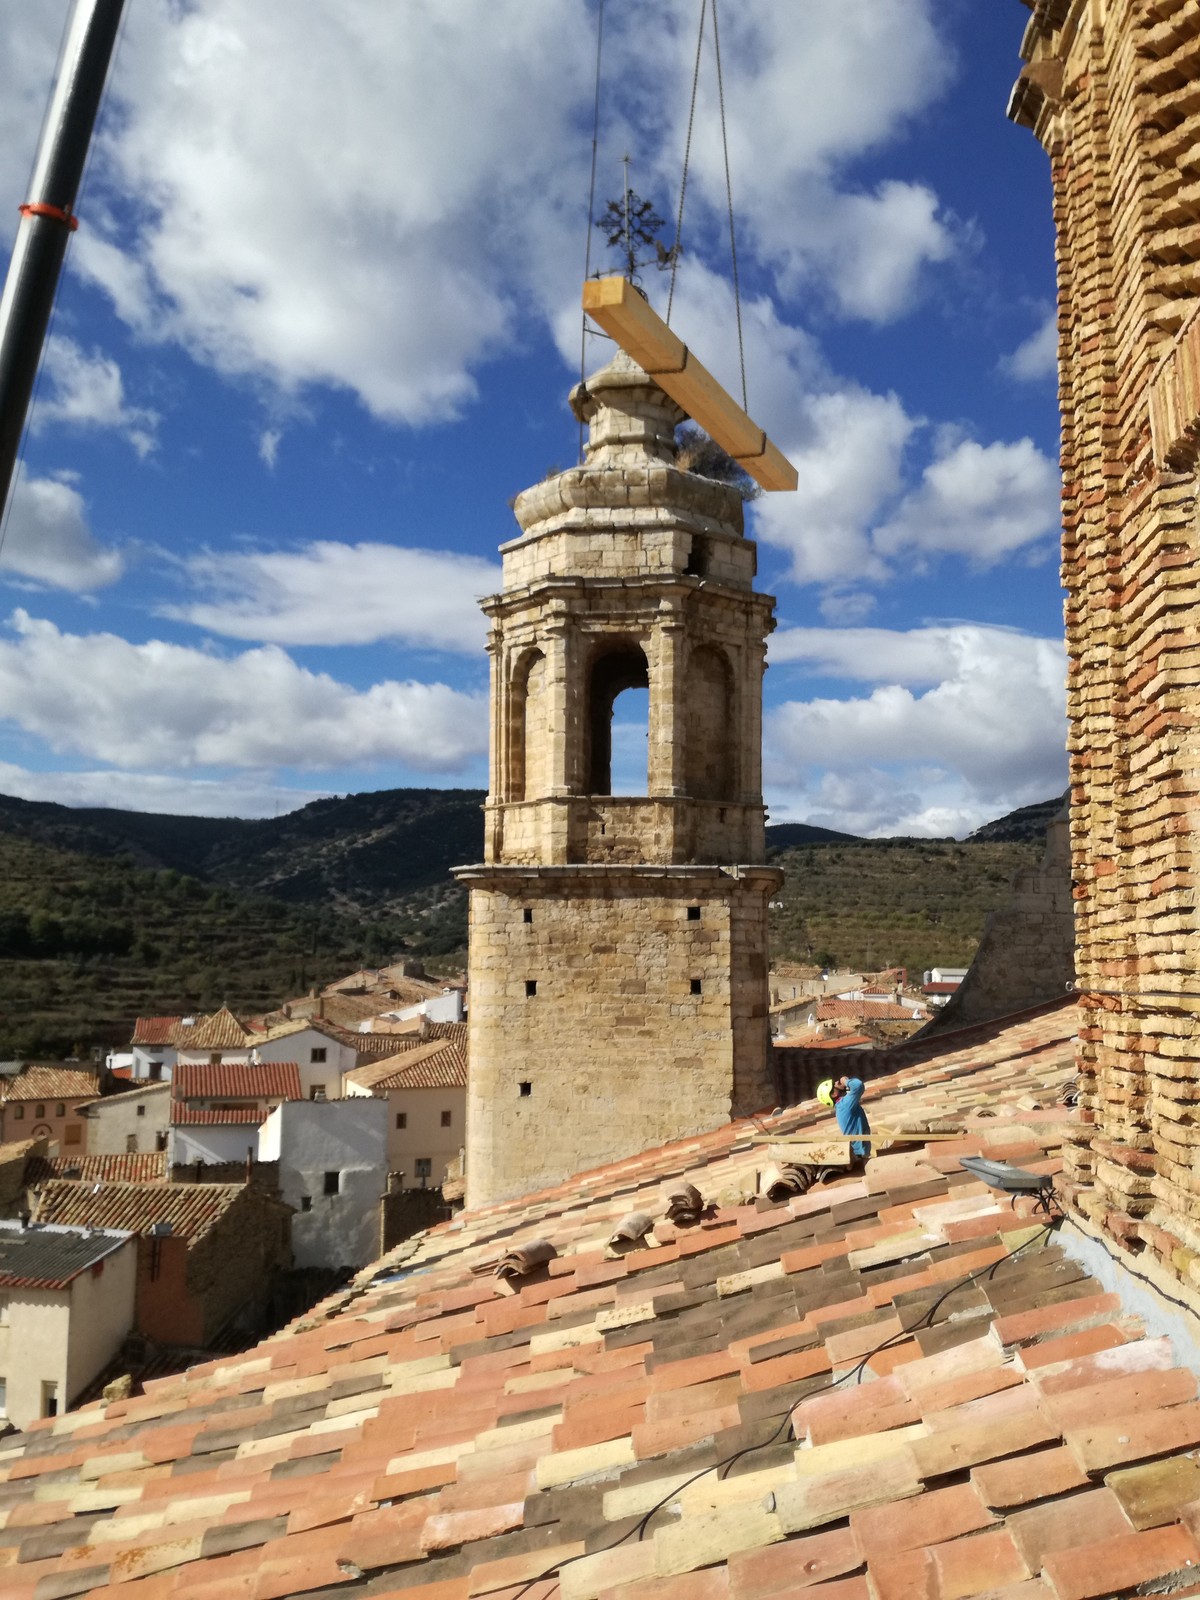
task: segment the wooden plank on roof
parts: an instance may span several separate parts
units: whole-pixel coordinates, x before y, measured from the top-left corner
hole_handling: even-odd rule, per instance
[[[664,322],[631,283],[621,276],[587,280],[583,287],[583,310],[766,491],[796,490],[798,481],[797,470]]]

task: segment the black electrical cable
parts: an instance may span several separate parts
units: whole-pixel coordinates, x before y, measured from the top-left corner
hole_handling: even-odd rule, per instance
[[[942,1292],[920,1319],[910,1328],[890,1336],[865,1354],[856,1365],[800,1399],[807,1399],[829,1392],[853,1376],[860,1382],[868,1364],[874,1357],[923,1328],[932,1326],[937,1312],[947,1299],[980,1279],[993,1277],[1000,1266],[1014,1259],[1033,1244],[1049,1237],[1062,1218],[1061,1213],[1028,1239],[990,1264],[957,1280]],[[651,1521],[661,1510],[690,1486],[714,1471],[721,1482],[736,1462],[776,1442],[791,1424],[794,1405],[789,1405],[782,1420],[769,1437],[755,1444],[744,1447],[722,1461],[700,1470],[673,1489],[653,1506],[630,1530],[601,1550],[616,1549],[636,1533],[639,1542],[643,1539]],[[557,1576],[562,1568],[603,1551],[590,1551],[570,1558],[528,1580],[513,1596],[513,1600],[519,1600],[534,1586]]]

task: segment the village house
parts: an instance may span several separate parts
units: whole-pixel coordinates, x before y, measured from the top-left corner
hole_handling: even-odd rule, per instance
[[[258,1160],[278,1164],[279,1197],[293,1209],[292,1246],[296,1267],[363,1267],[378,1255],[381,1203],[387,1187],[387,1103],[368,1095],[321,1102],[293,1099],[282,1102],[269,1115],[256,1136]]]
[[[275,1025],[256,1035],[250,1053],[250,1063],[296,1062],[303,1098],[338,1098],[344,1073],[364,1061],[377,1059],[392,1047],[369,1034],[351,1031],[320,1019],[296,1018]]]
[[[170,1081],[177,1054],[176,1035],[185,1018],[172,1016],[137,1017],[131,1041],[131,1077],[135,1080]]]
[[[116,1353],[134,1322],[136,1247],[131,1232],[0,1221],[0,1417],[20,1428],[65,1410]]]
[[[283,1101],[303,1099],[299,1069],[294,1061],[253,1064],[248,1061],[192,1063],[181,1060],[175,1069],[169,1113],[168,1155],[170,1167],[254,1161],[257,1148],[257,1131],[272,1109]]]
[[[79,1117],[80,1108],[98,1096],[100,1087],[99,1075],[95,1069],[75,1065],[61,1066],[30,1063],[14,1074],[0,1077],[0,1143],[31,1138],[49,1140],[53,1147],[67,1151],[86,1147],[85,1123]]]
[[[467,1074],[465,1042],[454,1038],[433,1040],[347,1072],[344,1079],[346,1096],[370,1095],[387,1101],[387,1166],[405,1188],[441,1186],[449,1169],[458,1163],[465,1141],[465,1117]]]
[[[135,1331],[158,1343],[205,1348],[237,1326],[251,1333],[259,1326],[275,1273],[291,1266],[291,1210],[266,1190],[250,1185],[94,1181],[54,1178],[43,1183],[37,1193],[34,1221],[87,1230],[117,1230],[136,1237]]]
[[[80,1104],[77,1109],[84,1128],[84,1151],[90,1155],[133,1154],[166,1150],[169,1128],[172,1087],[169,1081],[150,1081]]]

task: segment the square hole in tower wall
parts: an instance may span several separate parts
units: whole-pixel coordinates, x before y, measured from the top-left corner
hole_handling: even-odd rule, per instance
[[[702,980],[699,978],[692,978],[690,981],[690,991],[692,995],[700,995],[702,992]]]
[[[689,905],[686,910],[686,918],[690,921],[699,921],[701,918],[701,907],[697,905]]]
[[[531,908],[527,907],[522,910],[522,920],[524,924],[531,924],[533,921],[533,912]]]
[[[532,1092],[532,1084],[528,1081],[523,1081],[518,1084],[519,1092],[520,1097],[530,1097]]]
[[[525,982],[525,993],[527,997],[532,997],[536,995],[537,991],[537,980],[527,979]]]

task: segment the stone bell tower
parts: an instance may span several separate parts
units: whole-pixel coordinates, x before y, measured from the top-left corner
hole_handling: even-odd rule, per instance
[[[772,1103],[767,1020],[767,902],[781,875],[762,861],[761,689],[774,601],[754,591],[755,547],[743,534],[743,503],[736,489],[676,466],[675,430],[685,413],[628,355],[622,354],[571,394],[572,408],[590,426],[585,462],[522,493],[514,505],[522,535],[503,546],[503,590],[482,604],[491,621],[491,756],[484,864],[457,869],[470,891],[470,1075],[467,1138],[468,1200],[474,1206],[521,1193]],[[633,686],[649,689],[648,794],[613,794],[612,730],[614,699]]]

